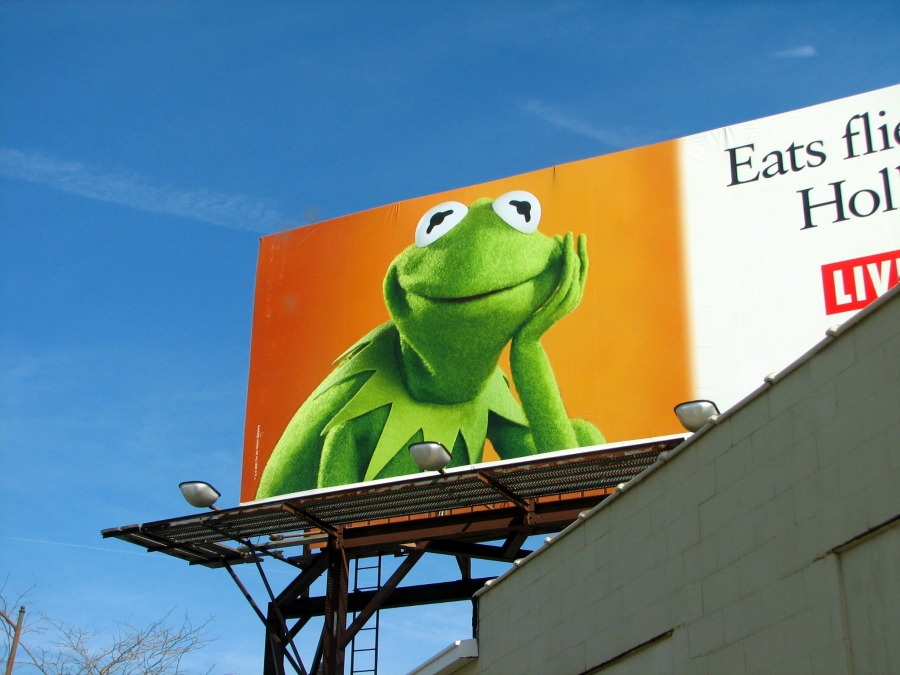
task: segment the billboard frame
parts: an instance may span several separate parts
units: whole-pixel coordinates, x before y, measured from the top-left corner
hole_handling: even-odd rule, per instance
[[[305,492],[225,510],[103,530],[103,538],[116,538],[205,567],[225,568],[266,628],[264,675],[285,675],[285,659],[298,675],[321,672],[327,675],[344,673],[344,650],[374,613],[382,609],[471,599],[491,578],[472,578],[472,558],[512,563],[532,552],[521,549],[529,536],[559,532],[659,461],[661,453],[674,451],[689,435],[675,435],[556,452],[380,481]],[[350,560],[391,554],[406,558],[379,590],[348,592]],[[426,553],[454,556],[460,569],[461,579],[399,588],[400,582]],[[315,616],[326,617],[310,669],[306,670],[293,638]],[[255,564],[270,599],[265,613],[232,568],[241,564]],[[276,596],[260,563],[268,557],[298,569],[295,578]],[[309,587],[325,573],[327,580],[326,595],[309,597]],[[285,555],[284,550],[303,546],[301,555]],[[473,599],[473,631],[477,636],[477,609]],[[359,613],[349,626],[346,613]],[[253,543],[253,537],[268,537],[266,543]],[[381,511],[380,518],[362,518]]]

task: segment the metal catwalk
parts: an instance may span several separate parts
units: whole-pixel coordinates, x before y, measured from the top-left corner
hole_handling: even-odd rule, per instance
[[[489,578],[471,578],[471,558],[511,562],[530,553],[521,549],[528,536],[558,532],[609,495],[618,484],[627,482],[657,461],[658,453],[675,448],[686,436],[684,434],[583,448],[379,481],[305,492],[219,511],[103,530],[102,536],[116,538],[199,565],[226,569],[266,627],[264,675],[284,675],[286,661],[296,673],[344,674],[344,652],[375,613],[383,609],[469,599]],[[404,556],[403,562],[390,577],[371,589],[348,591],[351,561],[383,555]],[[425,553],[455,556],[461,579],[404,587],[398,585]],[[308,621],[318,615],[325,618],[317,649],[307,669],[293,640]],[[255,566],[266,588],[268,602],[265,612],[248,591],[233,568],[247,563]],[[298,576],[276,595],[261,564],[267,558],[296,568]],[[310,585],[327,572],[325,595],[309,596]]]

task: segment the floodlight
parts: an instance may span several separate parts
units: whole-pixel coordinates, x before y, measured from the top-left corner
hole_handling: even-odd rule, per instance
[[[444,468],[449,464],[452,458],[444,445],[438,442],[422,442],[409,445],[409,450],[415,463],[424,471],[438,471],[443,472]]]
[[[691,432],[695,432],[705,425],[713,415],[718,415],[719,411],[714,402],[707,400],[695,400],[682,403],[674,407],[674,411],[683,427]]]
[[[186,501],[191,505],[198,508],[211,508],[216,509],[213,505],[221,495],[213,486],[206,482],[202,481],[187,481],[179,484],[179,487]]]

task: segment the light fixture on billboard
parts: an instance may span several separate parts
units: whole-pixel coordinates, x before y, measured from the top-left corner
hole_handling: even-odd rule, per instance
[[[409,450],[415,463],[424,471],[438,471],[442,473],[452,458],[444,445],[438,442],[421,442],[410,444]]]
[[[221,495],[221,493],[208,483],[203,481],[188,481],[178,484],[181,492],[187,502],[191,505],[198,508],[210,508],[214,510],[218,510],[214,505]]]
[[[714,402],[707,400],[695,400],[682,403],[674,407],[674,411],[683,427],[689,431],[696,432],[701,428],[714,416],[718,416],[719,410]]]

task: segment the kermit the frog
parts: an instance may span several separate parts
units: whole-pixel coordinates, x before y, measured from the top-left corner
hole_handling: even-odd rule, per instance
[[[467,207],[459,202],[444,202],[426,212],[417,226],[415,242],[398,256],[389,267],[382,289],[391,320],[369,333],[338,359],[339,365],[309,397],[288,424],[264,470],[256,498],[420,472],[406,448],[413,442],[437,441],[452,449],[451,467],[480,462],[487,438],[502,459],[604,443],[602,433],[587,421],[568,418],[549,360],[539,341],[546,331],[580,304],[589,265],[584,234],[575,245],[573,234],[550,238],[536,231],[541,218],[541,203],[530,192],[513,191],[495,200],[479,199]],[[497,362],[509,343],[511,375],[522,404],[517,403]]]

